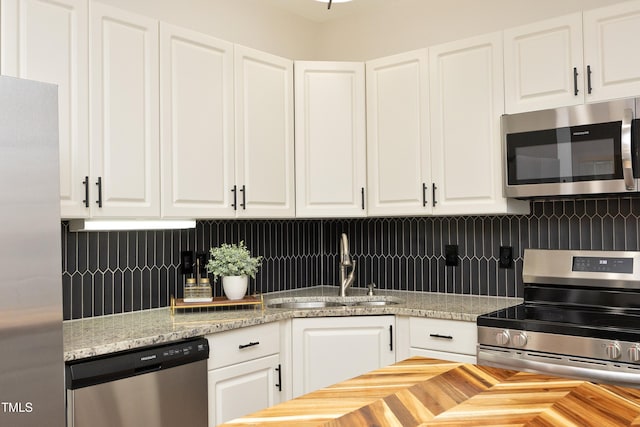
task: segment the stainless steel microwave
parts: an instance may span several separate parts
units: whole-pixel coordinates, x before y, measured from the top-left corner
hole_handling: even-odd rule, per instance
[[[640,121],[636,118],[640,108],[640,98],[620,100],[502,116],[502,131],[505,166],[505,196],[517,198],[556,197],[638,192],[638,146]]]

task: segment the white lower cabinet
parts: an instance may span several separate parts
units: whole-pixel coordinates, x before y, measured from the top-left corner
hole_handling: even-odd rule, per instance
[[[388,365],[395,363],[395,343],[394,336],[395,316],[356,316],[352,317],[306,318],[292,319],[292,357],[293,395],[295,397],[345,380]]]
[[[214,370],[210,370],[208,374],[209,400],[209,425],[216,425],[268,407],[280,402],[278,387],[278,369],[280,365],[280,356],[276,354],[247,362],[237,364]]]
[[[416,317],[397,317],[398,331],[398,360],[413,356],[421,356],[466,363],[476,363],[477,324],[474,322]]]
[[[208,406],[209,426],[215,426],[230,420],[265,408],[280,403],[282,384],[280,354],[280,325],[276,322],[228,331],[208,336],[210,348],[210,357],[208,363]]]
[[[247,327],[209,335],[210,355],[208,362],[208,409],[209,423],[212,427],[282,402],[392,364],[411,356],[421,356],[467,363],[476,363],[477,326],[475,322],[388,315],[378,316],[362,316],[299,318]]]

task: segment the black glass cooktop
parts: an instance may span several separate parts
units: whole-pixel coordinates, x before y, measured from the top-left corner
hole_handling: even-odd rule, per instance
[[[477,317],[477,326],[484,326],[570,335],[611,339],[617,339],[627,341],[640,341],[640,312],[626,313],[578,309],[564,306],[538,305],[521,304],[517,306],[511,307]]]
[[[640,307],[638,294],[618,291],[600,291],[596,289],[587,289],[582,292],[559,292],[540,289],[525,291],[525,303],[520,305],[504,309],[478,317],[477,325],[518,330],[580,336],[627,341],[640,342]],[[556,302],[547,301],[554,298]]]

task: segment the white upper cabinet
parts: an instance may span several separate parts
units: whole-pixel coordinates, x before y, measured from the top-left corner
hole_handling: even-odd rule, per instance
[[[348,217],[366,216],[366,138],[365,109],[365,63],[345,62],[318,62],[296,61],[294,66],[295,80],[295,153],[296,175],[296,213],[298,217]]]
[[[167,24],[160,23],[160,92],[162,179],[162,216],[167,217],[188,217],[205,218],[234,216],[232,188],[234,184],[234,127],[233,104],[233,44],[203,34]]]
[[[502,43],[502,33],[493,33],[473,38],[434,46],[429,49],[430,80],[431,148],[435,201],[433,213],[439,215],[506,213],[529,213],[529,203],[507,199],[502,196],[503,182],[500,128],[500,116],[504,113]]]
[[[366,62],[367,143],[368,215],[418,215],[431,213],[431,170],[429,135],[428,52],[427,48]]]
[[[88,74],[88,16],[86,0],[4,0],[0,3],[1,31],[0,38],[1,74],[10,76],[47,82],[58,85],[61,214],[64,219],[89,216],[89,200],[84,192],[94,189],[89,187],[88,94],[87,86]]]
[[[504,31],[505,109],[507,113],[514,113],[581,104],[584,100],[583,56],[582,51],[582,12],[573,14],[510,29]]]
[[[538,22],[504,31],[505,50],[504,55],[506,113],[513,113],[589,103],[640,95],[640,57],[631,53],[632,40],[640,39],[640,1],[635,0]]]
[[[586,98],[588,102],[596,102],[609,99],[628,97],[640,95],[640,57],[635,46],[640,37],[640,1],[636,0],[583,12],[584,29],[584,54],[588,77],[587,91]]]
[[[293,61],[252,49],[235,45],[235,107],[236,141],[235,162],[237,197],[237,216],[242,217],[295,217],[294,150]]]
[[[160,213],[159,132],[158,21],[98,3],[91,3],[90,19],[90,110],[91,166],[92,175],[97,178],[98,208],[92,207],[92,216],[158,217]]]
[[[161,23],[161,73],[162,175],[163,217],[226,218],[237,217],[293,217],[295,213],[294,195],[293,90],[293,61],[232,44],[200,33]]]

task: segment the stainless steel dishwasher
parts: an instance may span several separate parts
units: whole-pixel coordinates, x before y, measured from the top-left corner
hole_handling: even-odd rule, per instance
[[[67,427],[131,427],[136,426],[173,427],[177,426],[206,427],[208,418],[207,379],[207,360],[209,353],[208,341],[202,337],[173,343],[83,360],[66,364],[67,411]]]

